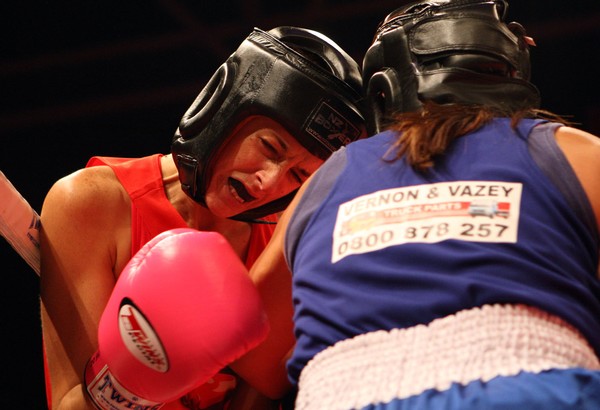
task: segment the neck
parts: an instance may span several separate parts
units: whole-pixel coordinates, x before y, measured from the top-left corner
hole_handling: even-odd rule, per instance
[[[239,255],[244,259],[249,239],[250,231],[250,226],[248,223],[236,221],[226,218],[216,216],[207,208],[199,204],[189,197],[181,188],[176,167],[171,155],[165,155],[161,161],[161,167],[166,195],[170,202],[181,216],[189,227],[195,229],[203,231],[213,231],[221,233],[234,248]]]

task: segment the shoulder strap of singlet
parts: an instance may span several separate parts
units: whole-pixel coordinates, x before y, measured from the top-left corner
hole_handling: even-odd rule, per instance
[[[148,157],[138,158],[94,157],[88,162],[88,166],[107,165],[111,167],[132,199],[132,251],[135,253],[139,247],[149,239],[139,232],[133,221],[142,218],[144,227],[150,232],[149,236],[162,232],[163,230],[187,226],[182,218],[172,206],[168,206],[160,172],[160,168],[157,163],[162,155],[158,154]],[[276,225],[264,224],[253,224],[245,264],[249,269],[266,246],[272,236]],[[274,215],[263,218],[270,222],[276,222],[278,218]]]
[[[171,204],[165,193],[160,168],[161,153],[155,155],[139,158],[94,157],[88,162],[88,166],[107,165],[112,169],[131,199],[131,205],[132,255],[136,253],[144,244],[155,236],[169,229],[188,227],[186,223],[182,217]]]
[[[598,242],[599,236],[596,220],[593,210],[586,193],[575,173],[556,141],[554,133],[563,124],[553,123],[543,123],[533,128],[529,136],[528,143],[528,148],[531,155],[537,165],[547,177],[560,192],[581,221],[586,224],[593,236],[595,241]]]

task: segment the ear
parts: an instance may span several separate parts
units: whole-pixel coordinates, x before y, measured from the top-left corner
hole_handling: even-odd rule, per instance
[[[200,132],[209,122],[220,107],[230,92],[235,78],[236,66],[231,62],[226,62],[220,66],[183,116],[179,125],[178,133],[185,139],[191,138]]]
[[[387,68],[382,71],[377,72],[371,76],[366,88],[367,112],[366,118],[369,135],[373,135],[382,131],[387,116],[393,112],[399,110],[402,106],[402,92],[400,80],[396,70],[391,68]]]

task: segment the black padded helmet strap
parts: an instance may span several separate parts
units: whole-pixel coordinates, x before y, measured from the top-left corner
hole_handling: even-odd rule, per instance
[[[210,165],[219,149],[240,123],[248,117],[258,115],[270,117],[279,123],[310,152],[320,158],[325,159],[338,148],[366,135],[361,111],[362,97],[362,81],[359,68],[354,60],[329,39],[314,31],[293,27],[281,27],[267,32],[255,28],[240,46],[217,71],[182,118],[172,144],[173,157],[177,166],[183,190],[197,202],[204,204],[206,186],[210,177]],[[252,219],[283,210],[289,201],[287,196],[271,205],[252,210]]]

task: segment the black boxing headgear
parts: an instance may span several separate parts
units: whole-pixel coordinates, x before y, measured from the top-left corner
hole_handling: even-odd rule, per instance
[[[386,115],[418,110],[426,99],[441,104],[455,103],[490,106],[506,112],[539,107],[540,99],[538,89],[530,81],[529,39],[520,23],[504,23],[508,3],[503,0],[426,0],[409,4],[390,13],[377,29],[373,43],[365,55],[363,62],[363,79],[368,107],[366,111],[368,131],[373,134],[381,131]]]
[[[198,203],[205,205],[204,197],[209,178],[208,169],[213,157],[238,124],[249,116],[260,115],[270,117],[279,123],[311,153],[322,159],[328,158],[333,151],[367,134],[359,105],[363,103],[361,69],[352,58],[330,39],[315,31],[293,27],[280,27],[266,32],[255,28],[239,47],[216,72],[183,117],[175,134],[171,149],[183,190]],[[238,215],[233,219],[254,219],[283,210],[295,193],[291,193],[285,197]]]

